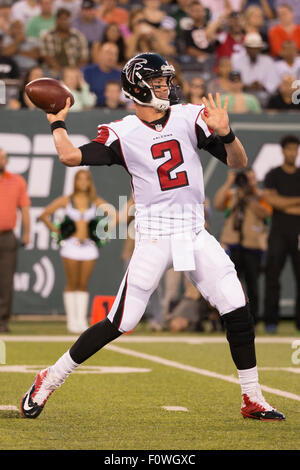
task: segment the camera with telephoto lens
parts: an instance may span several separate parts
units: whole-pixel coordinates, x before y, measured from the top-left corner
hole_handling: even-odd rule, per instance
[[[235,180],[235,185],[240,188],[245,188],[248,184],[248,179],[247,174],[243,171],[241,171],[237,173]]]

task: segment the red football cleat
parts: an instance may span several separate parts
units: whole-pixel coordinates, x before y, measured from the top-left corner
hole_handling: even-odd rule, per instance
[[[244,418],[250,418],[262,420],[273,420],[277,421],[285,419],[285,416],[277,410],[268,404],[264,398],[259,387],[251,393],[242,395],[242,400],[241,413]]]
[[[49,368],[48,368],[41,371],[37,374],[33,383],[29,390],[25,394],[22,399],[21,406],[21,412],[24,417],[33,419],[39,416],[43,409],[46,402],[53,392],[56,389],[64,382],[56,377],[50,370]]]

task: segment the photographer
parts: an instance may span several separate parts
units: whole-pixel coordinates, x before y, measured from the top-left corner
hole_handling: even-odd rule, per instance
[[[282,271],[288,258],[290,258],[291,262],[296,286],[295,299],[295,319],[297,332],[300,332],[300,168],[297,166],[296,161],[299,153],[300,143],[298,136],[292,135],[285,135],[280,142],[283,160],[282,165],[270,170],[265,177],[264,186],[264,196],[273,209],[272,221],[268,243],[268,252],[266,264],[264,312],[265,328],[268,333],[275,333],[279,322],[280,280]]]
[[[267,247],[267,220],[272,211],[271,207],[265,202],[257,185],[256,177],[254,171],[250,168],[236,173],[229,170],[226,182],[220,187],[215,196],[214,201],[214,205],[217,210],[225,211],[225,223],[221,234],[220,241],[222,245],[234,263],[240,280],[244,279],[246,286],[247,293],[249,300],[251,313],[256,324],[259,305],[259,294],[258,281],[261,270],[262,259]]]

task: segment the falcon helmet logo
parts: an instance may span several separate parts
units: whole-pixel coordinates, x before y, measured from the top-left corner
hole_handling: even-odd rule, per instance
[[[132,84],[136,84],[134,78],[135,78],[135,74],[138,70],[142,69],[144,65],[148,62],[145,58],[133,58],[133,59],[129,61],[126,67],[125,72],[127,80]]]

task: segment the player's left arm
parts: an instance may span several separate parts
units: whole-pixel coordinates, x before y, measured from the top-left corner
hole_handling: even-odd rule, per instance
[[[244,148],[241,142],[236,136],[232,135],[229,123],[229,117],[227,112],[228,98],[225,99],[224,107],[222,107],[219,93],[216,94],[216,104],[211,94],[208,95],[208,100],[205,98],[201,99],[206,108],[206,113],[201,113],[202,120],[206,123],[207,127],[213,130],[224,144],[227,155],[226,160],[228,166],[237,169],[246,167],[248,159]]]

